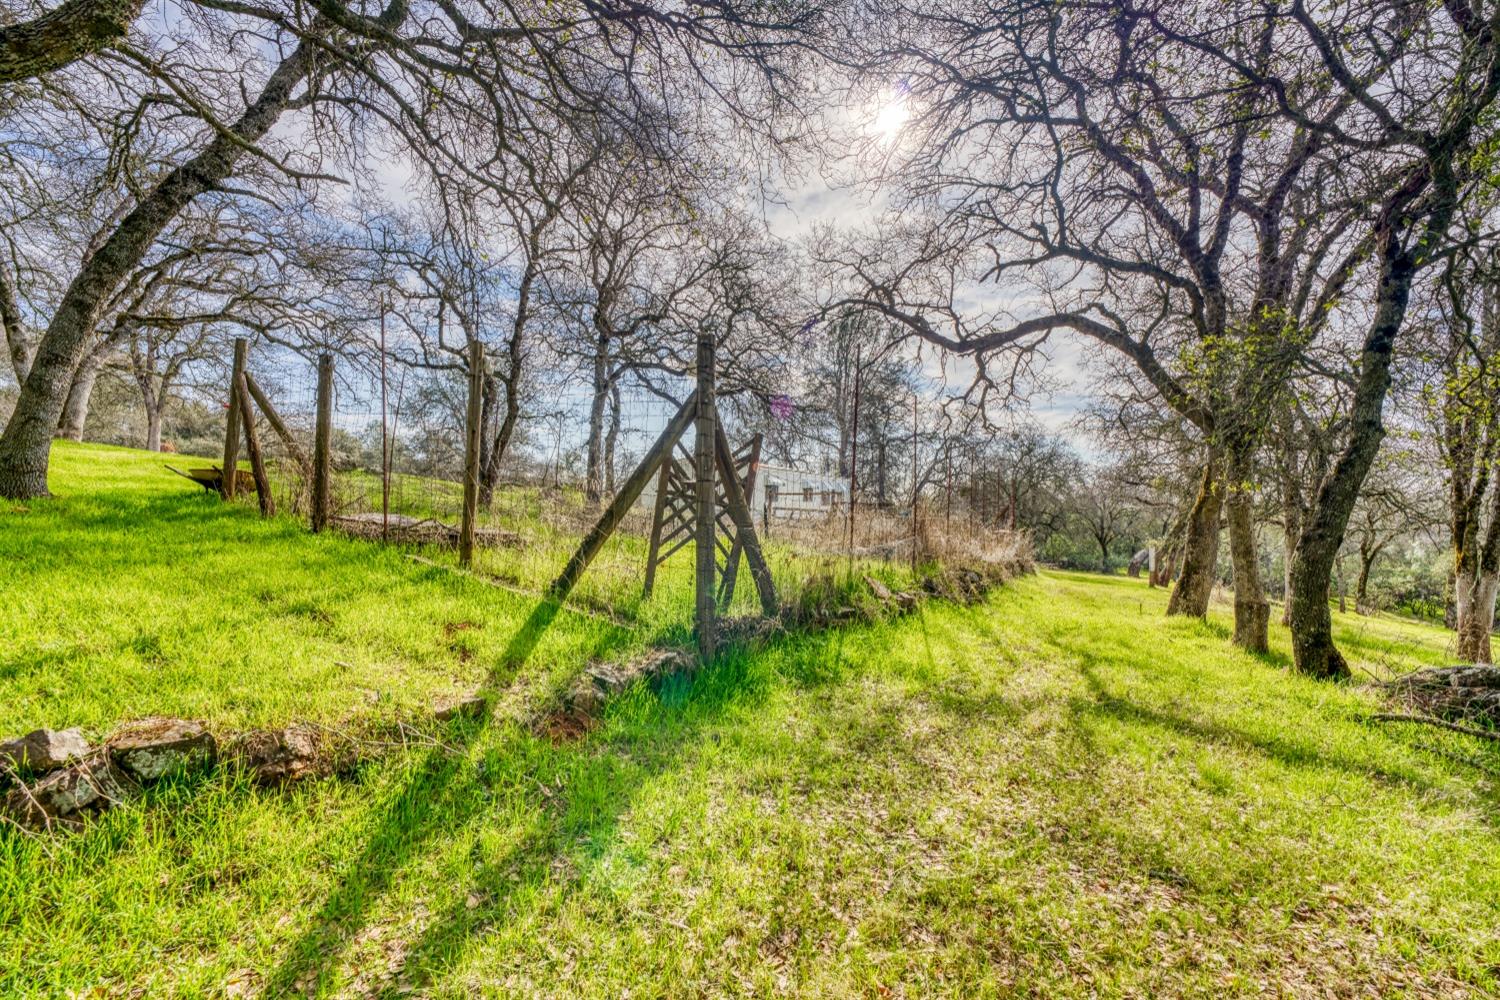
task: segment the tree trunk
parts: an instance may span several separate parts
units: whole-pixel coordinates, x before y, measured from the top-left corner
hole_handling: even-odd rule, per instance
[[[1282,626],[1289,626],[1291,622],[1292,592],[1292,564],[1296,544],[1300,531],[1300,518],[1294,521],[1288,512],[1286,522],[1283,529],[1283,543],[1284,547],[1283,560],[1283,609],[1281,620]]]
[[[1169,600],[1167,615],[1206,616],[1215,576],[1219,544],[1220,518],[1223,502],[1222,487],[1217,470],[1217,456],[1211,453],[1205,465],[1199,492],[1189,516],[1182,551],[1181,573]]]
[[[1360,568],[1357,578],[1355,598],[1355,604],[1356,612],[1361,615],[1368,615],[1373,612],[1368,603],[1368,583],[1374,561],[1378,554],[1378,550],[1372,550],[1362,544],[1360,552]]]
[[[1250,450],[1242,448],[1231,451],[1228,461],[1228,520],[1234,591],[1234,643],[1251,652],[1264,654],[1269,651],[1268,635],[1269,607],[1262,588],[1259,573],[1251,482],[1252,464]]]
[[[162,444],[161,437],[164,403],[159,403],[153,406],[149,405],[145,407],[147,424],[146,441],[146,450],[160,453]]]
[[[1384,436],[1382,410],[1391,379],[1390,370],[1395,341],[1403,322],[1415,269],[1412,257],[1396,243],[1394,235],[1388,228],[1382,237],[1382,266],[1375,313],[1364,343],[1349,421],[1350,431],[1346,445],[1320,486],[1306,519],[1294,555],[1292,576],[1291,623],[1295,669],[1306,675],[1327,679],[1349,677],[1349,668],[1333,642],[1329,598],[1331,576],[1355,502]]]
[[[604,415],[609,396],[610,382],[608,372],[608,339],[600,335],[594,358],[593,393],[589,415],[586,474],[586,499],[592,504],[598,504],[602,498],[603,484],[602,469],[603,457]]]
[[[0,440],[0,496],[23,499],[48,495],[47,475],[51,436],[61,416],[73,376],[96,329],[105,301],[140,263],[162,230],[195,198],[227,178],[249,145],[259,141],[271,129],[299,86],[324,57],[322,39],[305,40],[273,71],[261,93],[225,134],[218,134],[200,153],[171,171],[125,216],[93,255],[86,261],[65,292],[36,351],[10,420]]]
[[[5,268],[0,267],[0,324],[3,324],[8,353],[17,385],[24,383],[29,372],[31,347],[27,340],[13,283]]]
[[[497,418],[497,402],[499,383],[494,374],[487,370],[484,377],[480,422],[481,428],[481,445],[477,502],[484,511],[492,509],[499,464],[495,456],[497,435],[494,429]]]
[[[510,340],[507,347],[508,367],[500,382],[505,392],[503,415],[494,437],[484,475],[490,486],[486,509],[492,504],[494,487],[498,482],[501,464],[507,452],[519,419],[520,393],[524,373],[526,324],[529,316],[530,293],[537,269],[535,261],[540,252],[534,239],[531,249],[532,255],[518,288],[516,312]]]
[[[615,490],[615,456],[622,421],[620,391],[616,381],[610,388],[610,422],[605,441],[604,458],[605,492],[612,497]]]
[[[58,438],[74,441],[82,441],[93,391],[104,362],[103,352],[91,353],[81,361],[75,372],[65,402],[61,419],[56,432]]]
[[[1455,594],[1457,610],[1457,656],[1460,661],[1476,663],[1492,663],[1491,635],[1494,627],[1497,593],[1500,588],[1500,576],[1492,571],[1476,575],[1462,574],[1455,579]]]

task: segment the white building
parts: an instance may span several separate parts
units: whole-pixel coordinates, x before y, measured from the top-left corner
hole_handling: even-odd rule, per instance
[[[754,494],[749,500],[752,513],[761,518],[777,518],[818,517],[846,508],[849,484],[845,478],[814,473],[790,467],[761,462],[757,466]]]

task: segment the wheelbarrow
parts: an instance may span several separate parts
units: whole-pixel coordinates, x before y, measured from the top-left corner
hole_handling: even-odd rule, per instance
[[[185,471],[166,464],[167,469],[202,486],[207,491],[223,494],[224,477],[220,467],[191,468]],[[246,470],[236,470],[235,489],[236,493],[249,493],[255,490],[254,478],[251,472]]]

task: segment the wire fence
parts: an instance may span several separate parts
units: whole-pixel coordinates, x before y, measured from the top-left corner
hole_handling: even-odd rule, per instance
[[[860,463],[858,434],[841,448],[823,426],[802,426],[795,408],[772,406],[768,425],[757,430],[730,416],[725,430],[735,448],[760,433],[775,437],[775,454],[764,448],[745,497],[780,587],[794,590],[821,573],[907,570],[915,575],[931,561],[1012,558],[1024,542],[1013,533],[995,529],[954,486],[949,461],[945,480],[914,416],[905,454],[896,455],[888,440],[872,446]],[[548,385],[523,402],[503,453],[495,455],[501,398],[481,409],[473,570],[500,584],[540,593],[679,409],[670,392],[688,395],[685,380],[664,393],[640,387],[619,388],[596,411],[591,390]],[[335,360],[331,406],[329,515],[332,528],[376,540],[451,548],[458,543],[463,516],[469,379],[462,369],[423,370],[369,353]],[[262,348],[251,355],[246,369],[268,411],[254,416],[277,509],[305,517],[310,513],[318,404],[315,360]],[[659,478],[654,475],[575,595],[576,599],[628,617],[643,614],[641,575]],[[686,554],[666,563],[656,593],[691,600],[692,558]],[[742,611],[754,597],[745,592],[736,601]],[[691,455],[691,430],[682,444]]]

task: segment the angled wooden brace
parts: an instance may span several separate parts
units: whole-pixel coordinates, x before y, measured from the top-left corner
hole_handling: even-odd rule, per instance
[[[736,474],[733,451],[722,428],[722,421],[716,413],[715,425],[717,466],[731,516],[737,528],[737,540],[741,542],[755,582],[764,614],[769,617],[774,617],[781,611],[770,572],[763,555],[741,483]]]
[[[559,576],[548,589],[549,598],[559,603],[564,601],[625,515],[639,498],[652,475],[656,473],[678,440],[694,420],[698,394],[694,392],[677,412],[586,536]]]

